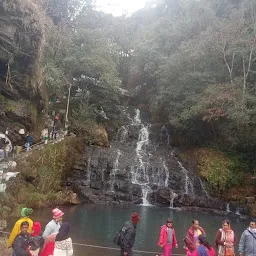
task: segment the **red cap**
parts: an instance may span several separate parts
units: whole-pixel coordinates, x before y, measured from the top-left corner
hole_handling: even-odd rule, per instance
[[[138,221],[139,223],[140,218],[137,213],[138,212],[133,212],[132,217],[132,221],[134,224],[138,224]]]

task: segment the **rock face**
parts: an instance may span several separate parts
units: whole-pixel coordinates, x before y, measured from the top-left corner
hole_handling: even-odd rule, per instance
[[[227,206],[219,200],[215,200],[208,195],[203,182],[193,171],[186,170],[175,154],[174,149],[170,146],[171,136],[171,131],[164,126],[156,126],[144,125],[141,123],[140,114],[136,113],[135,117],[131,121],[131,125],[121,127],[116,136],[116,141],[111,142],[111,147],[105,148],[95,146],[87,148],[86,157],[74,167],[73,175],[67,180],[67,185],[73,187],[73,189],[78,195],[82,202],[97,203],[134,203],[147,205],[154,204],[171,205],[171,207],[193,207],[212,208],[225,211]]]
[[[38,1],[20,0],[2,0],[0,3],[0,111],[1,117],[0,126],[4,129],[9,128],[11,139],[17,140],[21,139],[16,131],[20,128],[26,128],[30,129],[33,124],[33,119],[39,106],[42,102],[44,91],[41,83],[42,79],[41,71],[39,65],[41,57],[41,50],[44,36],[43,29],[44,25],[41,18],[43,12],[40,8]],[[15,134],[18,136],[16,139]]]

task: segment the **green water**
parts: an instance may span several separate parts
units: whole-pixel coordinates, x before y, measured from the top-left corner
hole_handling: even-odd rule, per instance
[[[168,208],[137,206],[114,206],[92,205],[82,205],[66,208],[61,208],[65,213],[65,221],[71,222],[71,237],[74,243],[89,244],[103,246],[115,247],[112,241],[115,234],[120,228],[124,222],[130,219],[132,211],[137,211],[142,218],[137,228],[136,242],[134,248],[138,250],[160,252],[160,250],[157,245],[160,228],[168,217],[174,220],[175,227],[179,244],[179,249],[174,249],[173,253],[184,253],[182,247],[184,238],[193,218],[199,219],[201,225],[206,231],[210,242],[213,243],[216,232],[221,226],[221,222],[228,217],[224,216],[216,216],[209,214],[194,212],[172,210]],[[75,252],[74,256],[100,256],[107,255],[112,256],[119,255],[118,251],[90,248],[79,246],[74,246]],[[238,238],[247,226],[247,221],[241,220],[237,217],[230,218],[232,227]],[[51,209],[45,209],[40,211],[35,212],[33,220],[42,222],[43,227],[51,218]],[[134,254],[137,256],[146,254]],[[147,254],[149,255],[157,255],[155,254]]]

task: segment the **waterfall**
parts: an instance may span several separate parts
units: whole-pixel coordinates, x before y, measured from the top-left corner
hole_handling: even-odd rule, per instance
[[[140,110],[138,109],[136,109],[135,116],[132,123],[134,125],[140,125],[141,123]]]
[[[163,161],[163,166],[165,173],[165,182],[164,180],[165,187],[168,187],[169,179],[169,171],[165,161]]]
[[[113,165],[113,168],[110,175],[111,178],[110,189],[113,193],[114,192],[115,178],[117,172],[119,167],[119,159],[121,155],[121,152],[118,148],[116,158]]]
[[[117,133],[116,140],[121,142],[125,142],[128,136],[128,130],[127,126],[125,126],[123,125],[118,131]]]
[[[226,212],[230,213],[231,212],[230,209],[230,203],[227,203],[226,206]]]
[[[142,129],[140,129],[135,151],[136,155],[135,160],[138,164],[137,166],[132,166],[131,170],[132,178],[132,183],[140,186],[142,190],[142,195],[143,205],[150,205],[150,204],[147,198],[148,198],[148,194],[151,192],[151,188],[148,186],[149,182],[149,178],[147,170],[147,161],[148,159],[145,160],[148,156],[146,152],[146,147],[149,143],[149,127],[141,124],[140,112],[137,108],[133,123],[133,125],[140,125]]]
[[[198,177],[202,191],[203,191],[207,198],[209,198],[209,195],[205,188],[205,187],[200,177]]]
[[[174,200],[178,195],[172,191],[170,191],[170,208],[173,209],[174,207],[174,203],[173,205],[174,201]]]
[[[91,176],[91,167],[90,169],[91,161],[91,157],[89,157],[87,161],[87,178],[88,186],[90,186]]]
[[[236,209],[236,210],[235,214],[239,216],[241,216],[240,210],[238,206]]]
[[[185,177],[184,190],[185,194],[192,194],[193,196],[194,192],[194,188],[192,180],[190,179],[188,175],[188,171],[185,168],[180,161],[177,161],[180,167],[182,172],[184,173]]]
[[[145,166],[145,162],[143,160],[143,156],[147,154],[143,148],[149,144],[149,131],[147,126],[142,126],[142,127],[139,133],[139,137],[137,142],[136,153],[137,158],[139,162],[140,163],[139,168],[143,170],[145,180],[147,177],[147,183],[149,179],[148,178],[146,175],[146,170],[147,166]]]

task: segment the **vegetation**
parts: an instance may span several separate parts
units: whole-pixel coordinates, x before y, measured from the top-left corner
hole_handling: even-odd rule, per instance
[[[112,125],[114,130],[121,122],[119,105],[121,104],[120,89],[135,90],[137,94],[132,104],[139,105],[141,109],[148,113],[151,122],[170,123],[179,133],[183,146],[203,147],[196,152],[192,152],[198,159],[198,166],[202,174],[219,193],[238,185],[245,181],[246,174],[252,173],[256,164],[256,132],[254,128],[256,123],[256,93],[255,89],[256,59],[256,2],[249,0],[159,0],[129,16],[116,17],[97,11],[91,0],[42,0],[30,6],[29,14],[32,8],[44,18],[27,23],[32,32],[35,26],[39,28],[36,39],[45,35],[45,45],[38,39],[36,47],[41,49],[42,59],[40,63],[44,72],[44,81],[49,99],[56,97],[66,106],[69,89],[71,95],[70,110],[70,119],[71,129],[91,143],[97,143],[98,129],[103,135],[105,126]],[[51,170],[56,175],[63,166],[49,167],[45,161],[44,167],[40,167],[40,176],[44,181],[44,174]],[[41,181],[38,186],[47,192],[48,186]],[[4,9],[9,11],[10,7],[5,0]],[[24,5],[20,3],[19,12],[24,11]],[[35,194],[34,202],[38,202],[39,195]],[[0,101],[0,107],[7,105],[4,101]],[[46,29],[42,32],[42,20]],[[58,192],[58,184],[52,184]]]
[[[69,203],[71,196],[71,191],[63,190],[63,184],[68,176],[72,172],[72,168],[81,155],[83,151],[84,142],[80,139],[72,138],[67,138],[67,139],[56,144],[49,145],[39,151],[34,151],[32,154],[18,162],[18,166],[21,171],[20,175],[14,180],[9,183],[7,193],[3,194],[0,199],[0,203],[1,207],[0,216],[7,216],[11,210],[13,215],[19,214],[22,206],[37,208],[45,206],[54,206]]]

